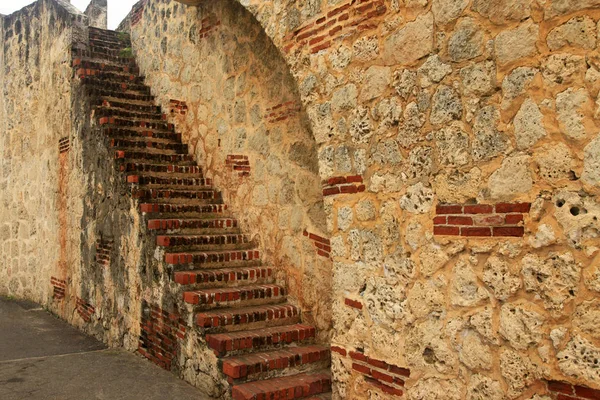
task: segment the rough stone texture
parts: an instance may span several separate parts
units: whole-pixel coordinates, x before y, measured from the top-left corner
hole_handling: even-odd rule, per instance
[[[584,150],[584,165],[583,172],[581,177],[584,182],[590,185],[596,185],[600,184],[600,137],[597,137],[587,145]]]
[[[596,23],[591,18],[583,16],[574,18],[568,21],[564,24],[552,30],[547,37],[547,43],[550,50],[554,51],[560,49],[565,46],[577,47],[587,49],[594,49],[596,46]]]
[[[510,63],[520,59],[534,55],[537,50],[536,45],[539,33],[539,26],[532,21],[528,20],[517,28],[501,32],[495,39],[495,48],[498,63],[502,65]]]
[[[381,8],[367,1],[369,17],[352,8],[348,18],[366,18],[348,27],[338,22],[313,35],[311,29],[338,18],[350,1],[188,0],[199,7],[189,7],[170,1],[149,0],[132,30],[136,58],[161,105],[177,98],[191,105],[187,114],[167,117],[183,132],[185,142],[225,195],[244,227],[253,226],[253,234],[278,269],[287,269],[292,300],[322,325],[332,313],[331,343],[349,350],[358,349],[377,359],[412,369],[404,390],[410,399],[497,398],[499,386],[505,398],[532,398],[541,378],[599,387],[588,360],[595,350],[586,344],[583,354],[576,345],[598,341],[589,327],[596,313],[586,305],[600,294],[600,270],[594,260],[599,250],[597,152],[597,104],[600,65],[587,28],[581,37],[572,27],[599,21],[598,0],[386,1]],[[7,222],[0,228],[0,249],[8,264],[1,269],[0,292],[50,301],[46,283],[51,275],[38,261],[59,262],[58,217],[53,216],[58,176],[54,145],[62,135],[48,136],[46,123],[28,123],[13,134],[4,134],[25,110],[59,109],[38,116],[57,116],[69,108],[67,100],[47,99],[38,92],[18,97],[25,106],[0,95],[3,163],[2,214]],[[112,284],[90,287],[79,282],[101,282],[89,270],[91,247],[81,257],[76,250],[82,227],[78,202],[73,207],[67,265],[84,265],[85,274],[73,277],[76,286],[89,293],[101,315],[113,315],[125,303],[124,314],[93,325],[114,346],[135,347],[140,308],[128,300],[143,295],[169,305],[161,290],[146,291],[138,278],[108,279]],[[450,238],[431,233],[436,207],[442,203],[493,205],[502,201],[534,203],[522,222],[525,238]],[[387,398],[353,369],[350,357],[334,356],[334,398]],[[138,241],[140,221],[132,218],[137,227],[118,235],[116,242],[124,261],[114,275],[133,277],[131,271],[160,269]],[[217,396],[213,355],[197,350],[194,336],[181,349],[188,357],[181,376]],[[70,174],[69,182],[86,182],[86,214],[124,188],[107,183],[113,176],[100,167],[87,170],[95,179]],[[26,54],[16,43],[14,19],[1,18],[5,46],[0,73],[5,88],[30,82],[26,72],[9,81],[6,63]],[[116,233],[131,224],[130,204],[123,204],[100,225],[84,218],[86,241],[114,224]],[[365,190],[326,196],[323,207],[315,202],[325,179],[357,176]],[[520,350],[539,337],[523,313],[506,319],[504,335],[499,333],[502,311],[505,304],[536,312],[545,321],[537,345]],[[244,180],[228,175],[222,165],[227,154],[249,154],[253,173]],[[301,238],[306,227],[331,238],[333,267]],[[284,121],[272,122],[266,110],[294,100]],[[344,298],[364,301],[363,309],[344,306]],[[47,54],[54,57],[71,44],[66,40]],[[68,85],[59,85],[43,92],[68,93]],[[77,166],[79,147],[75,139],[70,157]],[[56,132],[71,132],[68,123],[55,123]],[[104,166],[107,153],[88,158]],[[37,157],[28,160],[14,156],[33,152]],[[86,157],[102,146],[89,144]],[[63,81],[63,73],[54,74],[53,84]],[[206,18],[220,19],[220,25],[209,25]],[[68,197],[79,198],[75,188]]]

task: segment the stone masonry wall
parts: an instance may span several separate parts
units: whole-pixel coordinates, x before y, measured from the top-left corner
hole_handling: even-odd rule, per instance
[[[287,62],[296,81],[319,152],[319,174],[324,181],[326,214],[333,261],[333,345],[342,350],[334,352],[335,396],[346,399],[389,398],[399,393],[412,399],[545,399],[560,396],[548,389],[547,381],[562,381],[580,387],[600,388],[597,358],[600,354],[598,234],[598,188],[600,174],[597,99],[600,86],[598,55],[600,0],[311,0],[239,1],[254,15]],[[381,368],[358,364],[351,353],[411,371],[402,388]],[[179,25],[164,18],[170,30],[158,39],[169,41]],[[210,0],[185,0],[188,4],[210,9],[216,2]],[[439,213],[445,206],[455,211]]]
[[[307,231],[321,237],[326,235],[327,229],[318,167],[317,148],[314,137],[308,127],[306,114],[301,111],[300,100],[296,85],[284,60],[251,14],[234,1],[209,2],[199,7],[186,7],[176,2],[151,0],[137,4],[130,16],[133,48],[142,73],[168,115],[169,121],[175,124],[206,174],[223,193],[224,199],[242,226],[260,245],[266,263],[274,265],[279,273],[279,281],[288,285],[291,300],[303,307],[306,322],[316,323],[321,336],[326,337],[330,328],[331,263],[329,253],[321,252],[303,232]]]
[[[71,43],[77,35],[74,31],[86,18],[66,2],[46,0],[37,2],[9,16],[2,16],[2,47],[0,62],[2,92],[0,96],[0,151],[1,155],[0,198],[0,254],[4,260],[0,266],[0,294],[30,299],[42,304],[51,304],[54,292],[50,277],[63,281],[70,267],[79,262],[79,241],[81,209],[67,193],[78,196],[77,171],[73,167],[73,157],[67,144],[71,139]]]

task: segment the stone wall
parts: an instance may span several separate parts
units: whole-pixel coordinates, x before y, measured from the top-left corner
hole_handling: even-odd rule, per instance
[[[2,219],[0,226],[0,253],[4,261],[0,267],[0,294],[25,298],[47,305],[52,299],[53,290],[50,284],[52,275],[60,279],[70,265],[78,262],[80,208],[73,206],[76,201],[66,193],[78,194],[77,172],[72,169],[74,159],[68,150],[71,139],[71,43],[78,35],[74,32],[85,17],[66,2],[46,0],[37,2],[9,16],[2,16],[2,51],[0,56],[2,91],[0,98],[0,145],[2,174],[0,178],[0,212]]]
[[[333,355],[337,397],[346,398],[387,398],[398,389],[413,399],[539,399],[548,394],[547,379],[598,389],[598,371],[595,360],[600,351],[598,284],[598,153],[597,98],[599,89],[598,28],[600,1],[504,0],[492,2],[476,0],[317,0],[304,2],[251,0],[240,2],[255,16],[291,68],[319,150],[319,173],[324,182],[325,205],[333,260],[333,345],[342,350]],[[351,352],[411,371],[404,387],[372,376],[350,356]],[[169,41],[180,25],[167,15],[159,19],[170,26],[161,40]],[[221,31],[198,17],[197,31],[210,36]],[[209,0],[186,0],[204,9],[216,6]],[[196,8],[178,12],[194,14]]]
[[[199,7],[186,7],[178,3],[155,0],[136,5],[130,16],[133,47],[141,72],[168,116],[182,134],[205,173],[223,193],[224,200],[239,219],[242,227],[259,243],[266,263],[274,265],[279,273],[279,281],[288,285],[291,300],[302,306],[307,323],[316,323],[322,337],[327,337],[330,325],[331,264],[327,242],[316,245],[308,234],[318,237],[328,236],[318,166],[317,147],[305,113],[301,109],[300,97],[294,80],[284,60],[251,14],[234,1],[209,2]]]
[[[107,0],[92,0],[89,4],[84,13],[88,17],[89,25],[90,26],[102,29],[107,29],[107,17],[108,7]]]

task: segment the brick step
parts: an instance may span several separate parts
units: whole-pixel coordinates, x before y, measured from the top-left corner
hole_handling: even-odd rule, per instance
[[[225,234],[220,234],[213,235],[209,232],[206,233],[193,235],[185,235],[186,238],[191,237],[200,238],[210,236],[215,236],[215,243],[197,244],[184,245],[186,244],[168,246],[164,246],[164,243],[175,243],[171,241],[165,242],[157,242],[158,246],[167,248],[168,251],[173,251],[182,252],[187,251],[200,252],[198,251],[210,252],[221,251],[219,252],[237,250],[239,251],[255,249],[256,243],[249,241],[246,237],[246,241],[242,240],[238,242],[227,240],[222,240],[216,239],[220,236],[225,236]],[[244,236],[240,233],[236,232],[229,235],[231,236]]]
[[[130,120],[150,120],[153,122],[161,122],[166,120],[166,115],[163,114],[156,110],[149,112],[138,111],[126,108],[120,108],[116,106],[113,106],[106,100],[103,105],[95,107],[95,117],[113,117],[122,118]]]
[[[181,142],[181,135],[178,133],[170,131],[164,131],[156,129],[135,128],[122,128],[105,125],[100,127],[108,137],[118,138],[145,139],[151,138],[155,140],[166,140],[174,142]]]
[[[332,400],[332,393],[324,393],[316,396],[312,396],[306,399],[307,400]]]
[[[227,234],[217,234],[195,235],[163,235],[157,236],[157,245],[162,247],[201,246],[236,245],[245,244],[251,244],[252,242],[248,236],[244,234],[235,234],[229,233]]]
[[[108,63],[119,65],[130,65],[134,63],[133,57],[116,57],[100,54],[92,51],[88,49],[72,49],[72,55],[77,58],[83,58],[92,60],[99,63]]]
[[[74,57],[72,63],[73,68],[80,69],[80,68],[97,70],[107,72],[112,72],[128,74],[139,75],[139,69],[134,63],[130,63],[125,65],[121,64],[117,64],[90,59],[88,58]]]
[[[271,267],[259,266],[253,267],[213,269],[189,271],[178,271],[174,273],[174,281],[179,284],[202,288],[220,286],[224,284],[234,287],[238,285],[243,285],[255,283],[271,283],[274,279],[274,272]]]
[[[105,107],[109,107],[118,110],[125,110],[136,113],[152,115],[160,115],[162,119],[163,114],[161,108],[152,104],[141,104],[116,100],[109,101],[107,100],[102,100],[98,106]]]
[[[114,38],[120,38],[122,37],[129,38],[129,34],[127,33],[123,33],[112,30],[109,30],[90,26],[89,29],[89,35],[92,36],[92,35],[97,36],[104,36]]]
[[[278,305],[273,305],[223,309],[207,312],[201,312],[196,315],[196,324],[200,327],[208,329],[214,329],[232,331],[263,328],[267,326],[271,327],[275,326],[284,325],[295,324],[300,322],[300,309],[290,304],[282,304]]]
[[[193,218],[177,219],[173,218],[165,219],[150,219],[148,222],[148,229],[161,231],[184,232],[188,234],[197,233],[203,233],[212,230],[220,230],[225,229],[238,230],[238,223],[236,219],[224,217],[218,217],[214,218]]]
[[[92,54],[96,56],[100,56],[120,59],[124,58],[126,59],[134,57],[127,54],[131,53],[127,51],[128,47],[126,44],[122,44],[120,47],[115,45],[111,46],[107,46],[102,42],[95,41],[89,43],[87,50]]]
[[[275,378],[267,380],[246,383],[232,386],[232,400],[238,400],[287,399],[285,400],[301,399],[317,395],[323,393],[330,392],[331,388],[331,377],[329,371],[320,371],[322,372],[304,373],[291,376]]]
[[[115,149],[130,150],[143,150],[160,151],[160,154],[188,154],[188,148],[187,144],[183,144],[172,141],[157,141],[149,139],[145,140],[124,139],[116,138],[114,139],[110,139],[110,147]]]
[[[163,214],[170,214],[177,215],[180,219],[182,214],[193,214],[202,215],[206,218],[212,215],[222,217],[227,210],[227,206],[224,204],[211,203],[203,202],[199,204],[167,203],[140,203],[140,211],[145,214],[161,214],[162,218],[165,218]]]
[[[189,166],[167,165],[162,164],[140,163],[128,163],[120,165],[120,171],[125,172],[150,173],[161,174],[165,176],[169,175],[173,175],[177,176],[182,175],[186,176],[191,175],[203,176],[203,172],[201,168],[195,165]]]
[[[116,39],[112,37],[105,37],[98,35],[90,35],[89,40],[89,45],[99,47],[104,47],[112,49],[116,49],[131,48],[131,41],[128,39]]]
[[[165,262],[170,265],[191,265],[189,264],[199,265],[209,263],[223,263],[239,261],[254,261],[260,259],[260,251],[255,249],[247,249],[245,250],[213,251],[197,252],[190,251],[186,252],[168,253],[165,254]]]
[[[304,324],[293,324],[274,327],[225,333],[211,334],[206,334],[206,340],[208,347],[212,349],[218,357],[222,357],[226,355],[232,355],[243,354],[255,351],[262,351],[281,348],[293,344],[301,345],[310,343],[315,340],[316,330],[313,326]]]
[[[117,82],[124,83],[143,84],[144,78],[138,75],[126,72],[118,71],[108,71],[100,69],[86,68],[77,68],[75,74],[75,75],[81,79],[83,79],[86,77],[93,77],[97,79]]]
[[[239,382],[243,380],[252,380],[263,379],[269,377],[273,377],[273,374],[286,375],[296,374],[300,372],[306,372],[307,369],[324,369],[330,365],[330,351],[328,347],[316,345],[307,345],[298,347],[287,347],[283,349],[277,350],[233,356],[221,359],[222,372],[235,382]]]
[[[101,116],[98,120],[99,125],[111,125],[116,126],[120,128],[133,128],[154,129],[164,131],[174,132],[174,125],[162,120],[157,121],[153,120],[139,120],[122,116],[118,117],[114,116]]]
[[[156,164],[161,163],[169,165],[175,163],[182,166],[188,165],[195,165],[194,156],[189,154],[175,154],[167,153],[164,151],[153,151],[155,152],[136,150],[117,150],[115,153],[115,159],[127,160],[128,163],[138,163],[142,161],[151,161]]]
[[[229,307],[244,307],[269,304],[275,304],[280,303],[286,300],[286,292],[284,288],[278,285],[269,284],[258,285],[218,288],[209,288],[184,292],[183,299],[185,303],[197,306],[196,309],[207,309]]]
[[[207,187],[202,189],[179,189],[157,188],[132,188],[132,197],[138,199],[152,199],[159,200],[170,199],[187,200],[191,199],[210,200],[221,200],[221,194],[214,189]]]
[[[210,187],[212,184],[212,179],[199,177],[171,176],[164,177],[162,176],[153,176],[136,174],[134,175],[129,175],[125,178],[128,183],[140,185],[161,185],[171,187],[176,186],[180,187],[195,186]]]
[[[129,93],[143,95],[147,96],[151,95],[151,89],[147,86],[142,83],[129,82],[115,81],[102,78],[98,76],[85,76],[79,80],[83,83],[88,86],[97,87],[101,87],[104,89],[109,89],[116,92],[121,93]]]
[[[119,90],[114,90],[107,88],[103,86],[93,85],[86,85],[87,91],[90,96],[97,96],[102,97],[110,101],[109,99],[117,99],[122,101],[127,100],[134,101],[147,102],[149,103],[154,102],[154,96],[134,93],[126,92]]]

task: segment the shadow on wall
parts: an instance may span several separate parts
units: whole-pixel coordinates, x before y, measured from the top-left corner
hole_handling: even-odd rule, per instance
[[[224,198],[240,221],[241,227],[259,243],[266,262],[278,267],[278,281],[287,283],[292,301],[298,302],[320,330],[329,330],[331,265],[328,239],[314,240],[328,236],[317,156],[318,148],[301,103],[296,81],[284,59],[253,15],[234,0],[201,3],[198,7],[188,7],[178,3],[149,0],[144,4],[138,4],[130,16],[133,47],[139,66],[154,94],[190,147],[206,174],[223,193]]]

